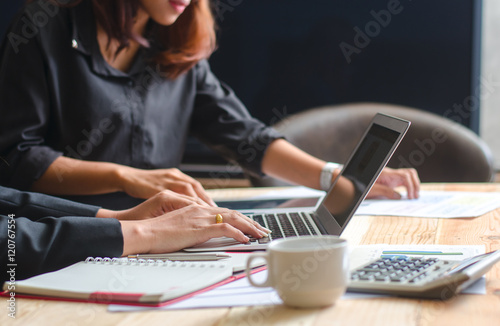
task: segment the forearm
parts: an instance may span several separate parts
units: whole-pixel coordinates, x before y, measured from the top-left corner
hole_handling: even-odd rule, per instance
[[[122,191],[120,184],[120,171],[126,167],[117,164],[105,162],[92,162],[74,159],[62,156],[52,163],[40,179],[34,182],[31,190],[33,191],[56,195],[94,195]]]
[[[311,188],[320,189],[320,177],[321,171],[326,162],[312,156],[291,144],[283,139],[277,139],[269,145],[262,162],[262,169],[264,173],[270,176],[282,179],[289,182],[306,186]],[[333,175],[333,179],[338,175],[339,170],[335,170]]]
[[[147,232],[147,222],[141,221],[120,221],[123,237],[123,251],[122,255],[125,256],[132,254],[143,253],[148,253],[151,248],[151,234]]]

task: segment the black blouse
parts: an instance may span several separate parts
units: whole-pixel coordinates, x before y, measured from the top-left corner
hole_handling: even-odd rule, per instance
[[[176,167],[180,164],[187,138],[190,133],[231,161],[237,162],[250,173],[261,174],[261,160],[269,143],[282,135],[252,117],[231,90],[214,76],[207,61],[201,61],[191,70],[174,80],[162,78],[156,65],[148,63],[148,49],[141,49],[127,74],[112,68],[101,55],[97,41],[95,23],[90,2],[88,0],[73,8],[60,8],[49,5],[40,6],[40,2],[32,2],[16,17],[2,44],[0,58],[0,184],[22,189],[29,189],[59,155],[85,160],[113,162],[143,169]],[[71,171],[60,171],[61,178]]]

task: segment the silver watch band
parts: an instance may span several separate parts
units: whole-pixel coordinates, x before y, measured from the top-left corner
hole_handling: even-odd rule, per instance
[[[331,185],[332,181],[333,171],[338,168],[340,168],[343,166],[340,164],[331,162],[327,162],[322,169],[320,177],[320,186],[321,190],[328,191]]]

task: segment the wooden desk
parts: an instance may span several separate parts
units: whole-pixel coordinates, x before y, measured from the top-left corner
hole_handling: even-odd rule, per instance
[[[287,308],[283,306],[262,306],[233,308],[168,311],[153,311],[133,313],[107,313],[107,305],[17,299],[17,317],[15,321],[8,317],[5,300],[0,313],[0,325],[128,325],[286,325],[420,325],[500,325],[500,263],[487,274],[487,295],[463,295],[446,302],[395,298],[348,300],[339,301],[331,308],[302,310]],[[500,209],[477,218],[471,219],[427,219],[396,217],[384,217],[358,216],[353,218],[342,237],[349,239],[350,245],[383,243],[392,244],[454,244],[485,245],[487,251],[500,249]],[[422,187],[427,190],[494,191],[500,191],[500,184],[463,184],[433,185],[429,184]],[[233,190],[210,190],[213,197],[220,198],[262,191],[257,189],[237,189]]]

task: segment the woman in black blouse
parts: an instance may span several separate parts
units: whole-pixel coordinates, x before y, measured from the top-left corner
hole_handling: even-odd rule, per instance
[[[320,188],[320,178],[325,162],[310,156],[287,142],[275,130],[252,118],[233,92],[213,75],[206,60],[215,48],[214,20],[207,0],[113,0],[103,1],[93,0],[73,1],[70,6],[58,7],[47,0],[29,3],[15,19],[3,42],[0,55],[0,155],[6,159],[0,163],[0,183],[15,188],[59,195],[98,195],[119,192],[138,198],[148,198],[165,189],[200,198],[209,204],[214,205],[200,184],[175,168],[180,163],[188,134],[192,134],[231,161],[237,162],[249,173],[256,175],[266,174],[313,188]],[[406,187],[410,198],[418,197],[419,179],[415,169],[387,169],[370,194],[395,198],[399,196],[392,188],[402,185]],[[337,170],[329,175],[334,179]]]

